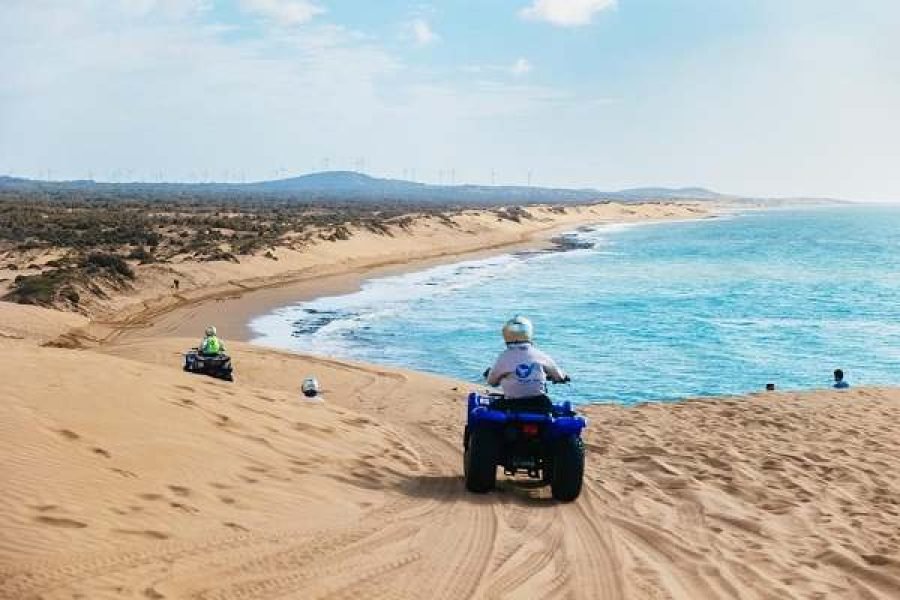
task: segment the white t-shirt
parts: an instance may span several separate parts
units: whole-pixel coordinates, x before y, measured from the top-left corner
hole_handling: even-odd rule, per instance
[[[546,394],[546,380],[560,381],[566,377],[564,373],[547,354],[539,350],[529,343],[517,343],[508,345],[506,350],[499,355],[488,376],[488,385],[501,385],[505,396],[509,398],[524,398],[538,396]]]

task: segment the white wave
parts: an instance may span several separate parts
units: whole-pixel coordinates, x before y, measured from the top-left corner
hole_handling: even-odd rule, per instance
[[[396,316],[421,301],[475,287],[523,265],[527,257],[503,255],[489,258],[437,266],[422,271],[364,281],[359,291],[343,295],[323,297],[284,307],[252,320],[249,325],[254,334],[253,343],[298,350],[321,352],[332,355],[345,355],[349,353],[348,335],[379,320]],[[297,330],[314,321],[327,321],[313,331],[297,336]]]

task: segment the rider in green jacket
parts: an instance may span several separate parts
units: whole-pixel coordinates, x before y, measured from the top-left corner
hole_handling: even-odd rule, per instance
[[[225,351],[224,343],[218,338],[216,328],[213,326],[208,326],[205,331],[205,335],[199,347],[199,351],[202,355],[209,356],[217,356]]]

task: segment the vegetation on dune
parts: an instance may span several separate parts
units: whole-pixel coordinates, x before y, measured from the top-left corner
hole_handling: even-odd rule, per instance
[[[107,195],[96,199],[81,193],[55,194],[0,191],[0,241],[20,251],[59,247],[85,253],[98,248],[123,253],[127,257],[144,263],[170,260],[178,255],[199,260],[227,260],[284,245],[302,246],[316,239],[347,240],[356,228],[390,236],[394,225],[405,229],[412,221],[411,215],[430,215],[451,226],[452,218],[448,215],[461,207],[450,204],[395,202],[386,201],[377,203],[343,202],[314,203],[273,199],[264,201],[257,197],[212,199],[204,196],[188,197],[181,195],[163,198],[126,196],[110,199]]]
[[[19,275],[14,279],[11,291],[2,299],[25,304],[44,306],[66,305],[76,309],[81,302],[81,289],[102,297],[106,295],[104,288],[126,289],[135,278],[135,273],[131,266],[120,256],[93,251],[75,262],[57,261],[53,269],[34,275]]]
[[[392,236],[395,228],[406,229],[413,224],[414,215],[434,217],[448,227],[457,227],[451,215],[461,209],[462,205],[400,202],[338,202],[316,203],[271,199],[225,197],[218,200],[207,197],[186,197],[182,195],[164,198],[125,196],[111,200],[107,195],[96,199],[82,193],[54,194],[0,190],[0,243],[19,251],[55,248],[87,253],[96,250],[120,253],[130,259],[145,263],[171,260],[176,257],[200,260],[228,260],[282,246],[302,247],[318,239],[333,241],[349,239],[354,229],[366,230],[379,235]],[[518,222],[532,217],[527,208],[465,205],[466,209],[479,208],[491,210],[501,219]]]
[[[240,262],[242,256],[260,254],[276,261],[274,249],[287,247],[298,251],[314,243],[348,240],[358,230],[391,237],[411,227],[420,216],[435,219],[446,227],[459,228],[453,217],[462,210],[483,209],[492,211],[499,219],[517,222],[534,217],[525,207],[499,207],[493,202],[482,206],[428,202],[297,201],[281,197],[267,198],[231,194],[216,198],[209,195],[171,194],[146,194],[94,195],[80,190],[56,191],[0,189],[0,258],[11,272],[26,269],[41,272],[17,275],[4,299],[30,304],[80,307],[85,293],[103,298],[105,290],[127,288],[135,277],[134,265],[190,261],[219,261]],[[40,265],[42,253],[61,255]]]
[[[498,209],[494,211],[498,218],[498,220],[508,220],[519,223],[523,220],[533,219],[533,216],[525,208],[518,206],[514,206],[512,207],[506,207]]]

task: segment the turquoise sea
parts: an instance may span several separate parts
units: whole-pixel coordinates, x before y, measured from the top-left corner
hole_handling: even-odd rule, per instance
[[[601,401],[636,402],[759,391],[770,381],[785,390],[829,387],[833,368],[842,367],[852,385],[900,384],[900,209],[868,206],[746,212],[708,220],[594,227],[579,230],[576,236],[594,247],[563,252],[513,254],[437,267],[415,273],[367,281],[357,293],[296,303],[255,319],[251,324],[258,344],[401,366],[475,381],[502,348],[501,324],[516,312],[529,316],[536,325],[536,342],[570,372],[575,383],[552,390],[555,396],[580,402]]]

